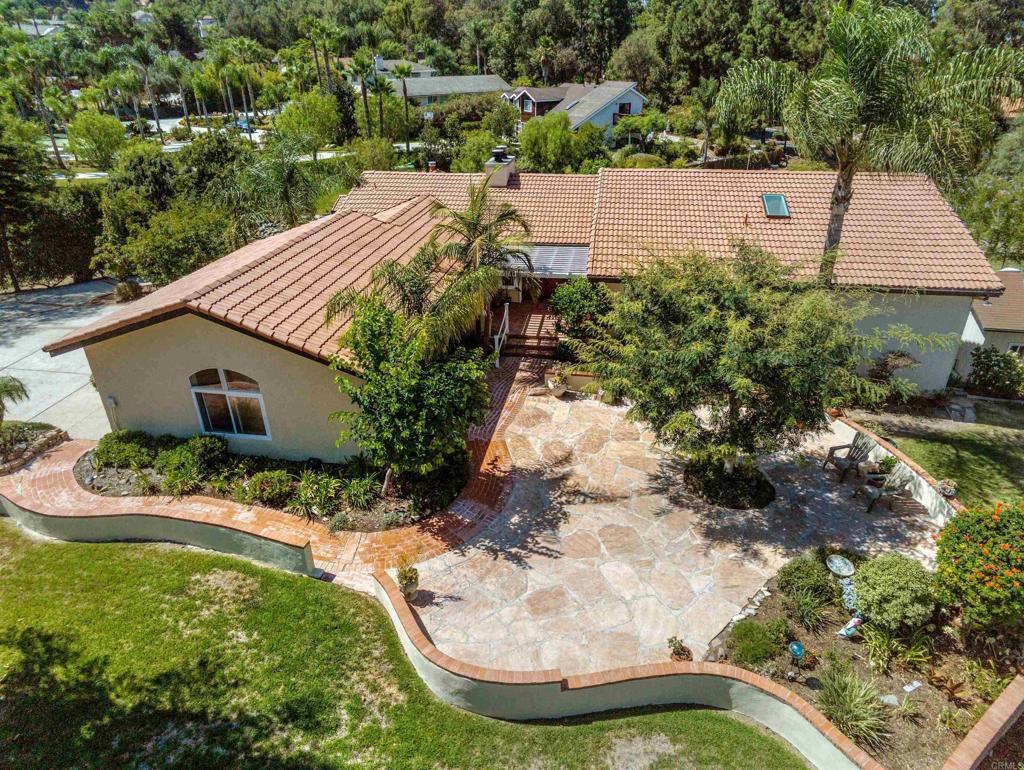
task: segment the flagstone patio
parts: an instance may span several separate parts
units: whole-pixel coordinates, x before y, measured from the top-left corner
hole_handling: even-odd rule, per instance
[[[502,513],[462,546],[419,564],[421,592],[414,605],[437,648],[459,659],[484,666],[512,669],[559,668],[568,675],[667,659],[667,637],[679,635],[700,659],[712,641],[783,563],[814,544],[835,544],[870,552],[900,550],[930,564],[934,556],[933,527],[914,501],[896,503],[895,509],[866,514],[864,500],[851,498],[856,484],[839,484],[834,474],[820,470],[820,458],[829,446],[847,442],[853,432],[841,423],[791,456],[781,457],[765,467],[780,495],[765,510],[737,511],[710,506],[683,491],[678,463],[625,416],[625,409],[583,399],[563,399],[531,394],[504,433],[514,468],[512,489]]]

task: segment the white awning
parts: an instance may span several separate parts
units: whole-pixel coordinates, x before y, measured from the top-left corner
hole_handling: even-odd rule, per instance
[[[566,278],[586,275],[590,247],[583,245],[540,244],[534,244],[529,251],[534,275],[541,277]]]

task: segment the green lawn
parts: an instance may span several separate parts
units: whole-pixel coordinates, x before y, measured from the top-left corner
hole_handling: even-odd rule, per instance
[[[372,768],[577,768],[635,766],[653,768],[749,768],[755,756],[758,768],[806,767],[784,742],[721,712],[701,709],[647,710],[539,724],[513,724],[483,718],[450,708],[432,697],[408,663],[388,619],[373,600],[328,584],[263,568],[239,559],[162,545],[57,543],[26,538],[9,520],[0,520],[0,768],[80,767]]]
[[[958,497],[966,506],[993,505],[998,501],[1024,500],[1024,430],[1000,427],[998,421],[1002,418],[1004,424],[1014,416],[1003,413],[996,415],[994,411],[990,414],[979,413],[979,421],[983,418],[997,424],[972,423],[958,423],[955,429],[943,430],[923,425],[919,430],[892,426],[880,427],[878,431],[895,438],[899,447],[937,479],[950,478],[958,484]]]

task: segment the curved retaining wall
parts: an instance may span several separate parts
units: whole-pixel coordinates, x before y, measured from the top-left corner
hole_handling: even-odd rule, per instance
[[[652,705],[695,704],[734,711],[750,717],[784,738],[815,767],[824,770],[884,769],[803,699],[770,680],[740,668],[716,663],[672,662],[631,667],[579,676],[563,677],[559,669],[532,671],[505,671],[478,667],[453,658],[436,649],[389,573],[376,572],[374,593],[391,617],[404,648],[418,674],[438,697],[450,704],[483,715],[511,720],[546,719]]]
[[[0,494],[0,511],[34,532],[63,540],[91,542],[130,540],[176,542],[246,557],[287,570],[311,576],[320,574],[314,566],[311,547],[308,541],[287,538],[283,533],[275,536],[282,539],[272,539],[253,533],[198,521],[137,513],[81,516],[60,516],[37,513],[23,508]]]

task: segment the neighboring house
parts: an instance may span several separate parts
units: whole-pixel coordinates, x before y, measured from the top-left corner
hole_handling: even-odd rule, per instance
[[[207,15],[196,20],[196,28],[199,35],[200,39],[207,39],[211,34],[216,26],[216,22],[212,17]]]
[[[609,134],[620,117],[639,114],[647,98],[637,90],[635,81],[606,81],[599,84],[574,84],[566,83],[559,86],[541,88],[523,87],[503,93],[503,98],[516,106],[520,113],[520,129],[528,120],[556,111],[567,111],[573,131],[586,122],[605,129]]]
[[[1014,353],[1024,359],[1024,274],[1017,268],[1005,268],[996,274],[1005,288],[1004,293],[975,300],[962,337],[956,363],[956,370],[964,379],[969,375],[971,366],[971,352],[981,346],[991,346],[1002,352]]]
[[[398,65],[408,65],[412,70],[411,78],[430,77],[434,75],[435,70],[427,65],[403,59],[386,59],[379,55],[374,55],[374,62],[375,71],[378,76],[393,77],[393,73]],[[339,60],[345,70],[345,77],[351,83],[358,85],[358,80],[349,74],[348,67],[352,61],[351,57],[344,57]]]
[[[332,381],[338,373],[329,366],[346,319],[330,329],[323,322],[324,305],[337,290],[366,286],[373,268],[386,258],[407,259],[429,238],[435,222],[434,201],[457,208],[466,205],[468,184],[482,182],[485,175],[369,171],[330,216],[247,246],[46,347],[52,355],[83,347],[112,426],[187,435],[202,431],[225,434],[236,451],[335,460],[353,450],[334,446],[339,427],[326,416],[351,407]],[[623,276],[653,257],[696,249],[724,257],[742,240],[769,249],[802,276],[816,276],[824,241],[834,174],[822,172],[603,169],[596,175],[518,174],[512,161],[491,161],[492,199],[513,204],[530,226],[533,270],[547,293],[565,279],[580,275],[618,287]],[[839,286],[864,288],[891,313],[866,325],[905,323],[921,333],[962,333],[973,299],[1000,295],[1004,287],[965,228],[928,177],[861,173],[846,221],[834,279]],[[937,350],[917,354],[923,365],[906,373],[927,391],[945,386],[956,351]],[[766,208],[762,195],[784,195],[788,213]],[[527,301],[512,281],[508,292],[513,301]]]
[[[457,75],[455,76],[431,76],[407,79],[406,86],[410,101],[417,105],[424,106],[442,103],[455,95],[469,94],[501,93],[510,86],[498,75]],[[402,83],[393,79],[393,84],[396,95],[402,95]]]

